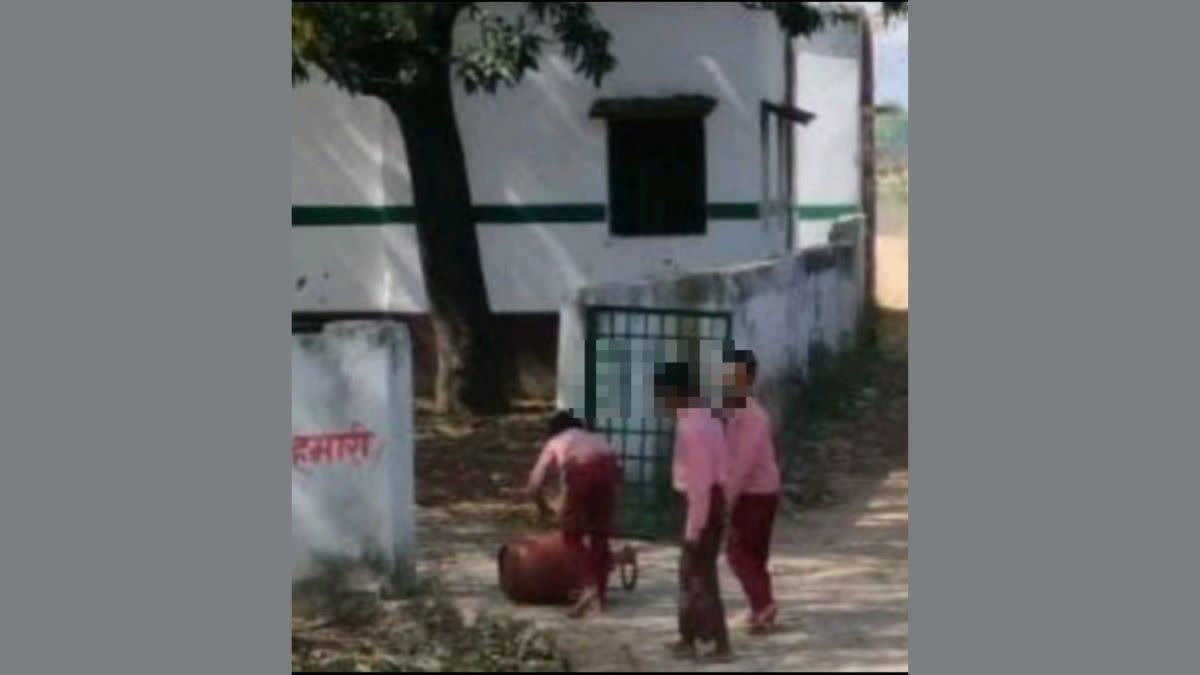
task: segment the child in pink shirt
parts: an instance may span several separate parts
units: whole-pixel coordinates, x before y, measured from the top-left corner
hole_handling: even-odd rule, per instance
[[[678,657],[695,657],[697,641],[714,642],[716,647],[709,657],[715,660],[728,660],[732,655],[718,581],[717,564],[726,509],[723,485],[726,477],[726,448],[721,424],[707,407],[700,407],[697,389],[686,364],[675,363],[666,365],[656,377],[656,395],[663,400],[669,413],[677,417],[673,464],[674,488],[686,495],[687,513],[679,575],[679,604],[678,625],[681,639],[670,647]]]
[[[581,616],[594,606],[605,607],[608,574],[612,566],[610,542],[614,529],[616,493],[621,475],[615,452],[600,436],[585,430],[581,421],[566,412],[559,412],[550,420],[550,436],[529,476],[526,491],[543,513],[549,512],[543,490],[549,472],[556,468],[561,476],[565,490],[561,518],[561,526],[565,544],[583,564],[579,574],[584,592],[571,612],[571,616]]]
[[[750,351],[727,352],[726,401],[727,434],[730,466],[727,493],[732,509],[726,559],[741,583],[750,605],[750,624],[753,631],[760,632],[773,627],[777,612],[770,575],[767,567],[772,530],[779,505],[780,477],[769,416],[751,392],[756,377],[757,363]]]

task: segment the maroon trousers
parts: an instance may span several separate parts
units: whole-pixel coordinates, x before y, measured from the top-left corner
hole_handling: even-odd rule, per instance
[[[615,504],[620,472],[615,456],[602,455],[571,464],[565,471],[566,488],[562,514],[562,534],[567,546],[582,564],[579,573],[581,587],[595,589],[602,605],[606,603],[608,578],[613,563],[610,543],[615,527]]]
[[[779,498],[777,494],[745,494],[738,496],[732,510],[727,551],[728,562],[741,584],[753,612],[757,614],[774,602],[771,579],[767,568],[772,531],[778,508]]]
[[[684,543],[679,572],[679,600],[678,629],[684,641],[690,643],[696,640],[728,644],[728,637],[726,619],[718,581],[717,563],[725,515],[725,503],[722,489],[715,485],[712,489],[709,515],[698,542],[691,545]]]

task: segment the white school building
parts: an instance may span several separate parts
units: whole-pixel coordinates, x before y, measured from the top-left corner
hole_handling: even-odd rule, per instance
[[[601,22],[612,34],[617,67],[597,88],[552,49],[517,87],[490,94],[456,91],[455,110],[465,152],[490,305],[513,330],[530,391],[553,391],[558,309],[580,286],[669,275],[680,271],[774,257],[795,248],[824,243],[833,219],[861,211],[860,112],[860,89],[870,63],[863,59],[863,29],[855,24],[830,28],[811,38],[786,39],[771,12],[748,11],[737,3],[592,3]],[[430,367],[427,308],[414,227],[411,187],[398,123],[380,100],[347,95],[319,76],[294,88],[292,111],[292,222],[293,330],[299,330],[336,317],[392,316],[409,322],[417,352],[418,392]],[[493,12],[515,11],[520,3],[487,3]]]

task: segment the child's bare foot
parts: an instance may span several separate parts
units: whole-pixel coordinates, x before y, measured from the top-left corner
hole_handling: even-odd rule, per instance
[[[615,565],[630,564],[636,564],[636,552],[631,546],[627,545],[613,555],[613,562]]]
[[[598,603],[598,595],[594,589],[589,589],[583,593],[576,604],[571,609],[567,615],[571,618],[579,618],[588,613],[590,609]]]
[[[668,644],[667,646],[672,655],[680,659],[696,659],[696,648],[694,643],[683,639],[676,642]]]
[[[776,627],[777,607],[775,604],[771,604],[752,618],[750,625],[751,632],[755,634],[764,634],[770,632]]]

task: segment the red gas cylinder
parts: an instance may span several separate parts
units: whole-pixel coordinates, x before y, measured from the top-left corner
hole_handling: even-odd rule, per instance
[[[537,604],[564,604],[570,601],[581,585],[578,575],[579,563],[578,556],[566,546],[562,536],[558,531],[520,537],[500,548],[497,561],[501,588],[510,600],[518,603]]]
[[[517,603],[546,605],[570,603],[576,598],[582,586],[578,573],[581,562],[577,553],[567,547],[560,532],[552,532],[526,535],[513,540],[499,549],[497,557],[498,573],[501,589],[510,600]],[[614,566],[619,566],[622,585],[627,591],[636,585],[637,575],[636,555],[631,547],[627,546],[615,554]]]

